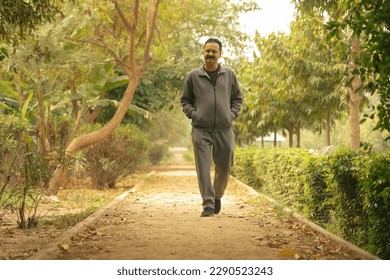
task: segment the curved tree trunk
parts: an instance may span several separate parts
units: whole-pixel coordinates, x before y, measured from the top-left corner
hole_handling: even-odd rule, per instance
[[[128,108],[131,103],[136,89],[142,73],[139,73],[136,77],[130,80],[127,88],[123,98],[115,114],[111,120],[102,128],[84,135],[78,137],[72,140],[68,146],[66,150],[66,156],[72,156],[79,151],[84,148],[99,142],[112,134],[121,122],[126,113]],[[59,166],[55,171],[49,185],[49,194],[54,195],[58,193],[60,187],[63,183],[67,173],[68,169],[64,166]]]

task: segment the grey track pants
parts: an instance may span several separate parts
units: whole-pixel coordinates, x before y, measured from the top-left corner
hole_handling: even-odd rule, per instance
[[[215,198],[219,199],[223,196],[226,189],[233,164],[234,150],[234,140],[235,136],[232,129],[220,132],[210,132],[200,128],[192,127],[192,139],[199,187],[203,202],[203,208],[209,207],[214,208]],[[215,166],[215,171],[213,183],[211,181],[211,160],[213,159]]]

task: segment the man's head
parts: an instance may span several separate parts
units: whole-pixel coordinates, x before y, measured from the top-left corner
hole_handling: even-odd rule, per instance
[[[216,38],[210,38],[205,42],[204,47],[204,49],[203,53],[206,69],[211,70],[216,69],[217,66],[218,68],[218,60],[221,56],[222,46],[222,44],[220,40]]]
[[[204,49],[208,43],[217,43],[219,46],[220,51],[222,51],[222,44],[220,40],[216,38],[210,37],[212,38],[207,39],[204,45]]]

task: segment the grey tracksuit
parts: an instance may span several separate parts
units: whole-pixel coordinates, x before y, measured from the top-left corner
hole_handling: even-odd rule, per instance
[[[233,163],[234,141],[234,134],[232,130],[232,123],[234,119],[238,117],[242,102],[242,96],[237,79],[233,70],[221,65],[218,75],[215,86],[211,82],[209,77],[202,66],[191,71],[188,76],[185,83],[181,100],[183,111],[188,118],[192,120],[192,138],[199,186],[203,201],[203,207],[209,207],[214,208],[215,198],[222,198],[227,185]],[[210,174],[211,161],[211,154],[215,164],[215,172],[214,181],[212,185]]]

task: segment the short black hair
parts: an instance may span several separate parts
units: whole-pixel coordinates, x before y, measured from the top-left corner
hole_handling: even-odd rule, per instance
[[[222,44],[220,40],[216,38],[210,37],[212,38],[207,39],[204,45],[204,47],[205,47],[207,43],[211,43],[213,42],[218,44],[221,52],[222,50]]]

